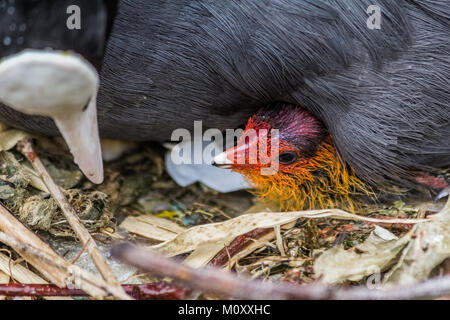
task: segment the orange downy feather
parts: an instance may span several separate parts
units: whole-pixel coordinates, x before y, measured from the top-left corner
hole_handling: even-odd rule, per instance
[[[256,189],[252,192],[263,200],[278,204],[282,210],[290,211],[295,210],[323,209],[330,208],[341,208],[353,212],[359,207],[354,196],[362,195],[371,197],[375,196],[370,187],[360,180],[353,171],[341,162],[333,145],[331,137],[328,137],[321,145],[313,157],[297,163],[281,172],[274,175],[262,175],[256,170],[247,170],[243,168],[235,168],[234,170],[246,176]]]

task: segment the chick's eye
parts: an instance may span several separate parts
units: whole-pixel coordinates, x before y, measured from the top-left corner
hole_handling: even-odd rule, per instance
[[[292,151],[287,151],[289,152],[284,152],[279,155],[279,162],[286,165],[291,164],[296,161],[298,157],[296,153]]]

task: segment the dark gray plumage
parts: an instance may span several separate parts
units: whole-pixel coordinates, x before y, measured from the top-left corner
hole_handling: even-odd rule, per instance
[[[8,1],[0,1],[0,57],[4,57],[18,52],[26,48],[41,49],[50,48],[60,50],[72,50],[81,54],[96,67],[100,69],[104,50],[104,44],[109,29],[108,20],[115,12],[115,2],[98,0],[18,0]],[[82,26],[80,30],[67,28],[66,23],[69,16],[66,9],[74,4],[80,8]]]
[[[233,128],[245,123],[246,119],[259,108],[276,100],[302,105],[322,120],[332,135],[341,156],[361,176],[369,181],[383,183],[387,179],[402,184],[408,183],[410,169],[430,171],[450,165],[450,114],[449,65],[450,2],[446,0],[399,1],[395,0],[334,0],[194,1],[168,0],[162,1],[120,0],[106,49],[101,72],[101,87],[98,106],[101,135],[105,137],[138,140],[168,140],[173,129],[182,127],[191,129],[194,120],[203,120],[204,127]],[[3,120],[16,126],[55,135],[57,130],[47,119],[25,117],[2,106],[0,113]],[[367,7],[373,4],[380,5],[382,13],[381,30],[371,30],[366,27]]]

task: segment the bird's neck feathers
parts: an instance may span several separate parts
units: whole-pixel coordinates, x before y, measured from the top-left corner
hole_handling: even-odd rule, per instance
[[[334,147],[331,137],[327,137],[318,148],[314,156],[305,161],[288,174],[260,175],[253,172],[242,172],[251,181],[255,188],[253,192],[264,201],[275,203],[279,205],[285,211],[316,209],[339,208],[354,212],[359,206],[354,196],[367,196],[372,197],[373,193],[369,187],[357,177],[353,171],[344,164],[342,164]]]

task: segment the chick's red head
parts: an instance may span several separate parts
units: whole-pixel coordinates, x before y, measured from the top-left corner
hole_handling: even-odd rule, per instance
[[[236,146],[230,148],[215,158],[216,165],[229,168],[246,176],[254,186],[255,193],[266,200],[279,204],[282,209],[291,210],[297,210],[317,208],[328,208],[338,205],[353,211],[353,204],[348,195],[354,193],[368,193],[367,189],[361,181],[344,165],[340,161],[332,142],[331,138],[322,122],[310,112],[298,106],[281,104],[262,109],[250,118]]]

